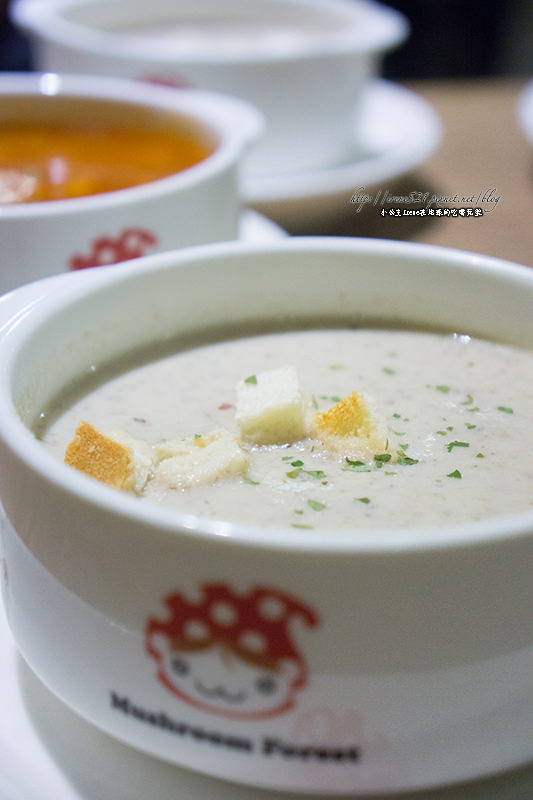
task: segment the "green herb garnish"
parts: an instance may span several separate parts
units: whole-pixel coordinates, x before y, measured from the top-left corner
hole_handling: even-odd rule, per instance
[[[257,375],[253,374],[244,379],[244,383],[249,384],[255,385],[258,383],[257,379]]]
[[[246,484],[253,485],[260,485],[260,481],[256,481],[247,476],[245,476],[244,475],[243,480]]]
[[[293,470],[286,473],[286,477],[293,479],[298,477],[302,471],[301,468],[298,468]]]
[[[456,469],[452,472],[447,474],[447,477],[452,478],[460,479],[463,477],[462,476],[461,472],[457,469]]]
[[[398,450],[398,458],[397,463],[402,466],[409,465],[414,465],[420,462],[418,459],[414,459],[407,456],[402,452]]]
[[[371,502],[370,498],[366,497],[360,497],[355,499],[362,503],[367,504],[368,504]]]
[[[324,479],[326,478],[326,474],[321,470],[303,470],[304,473],[309,475],[312,477],[320,479]]]
[[[470,445],[469,443],[455,440],[455,441],[448,443],[447,448],[447,452],[451,452],[453,448],[458,447],[469,447]]]
[[[312,509],[315,511],[320,511],[325,509],[326,505],[323,503],[310,499],[307,500],[307,505]]]
[[[436,390],[444,394],[445,394],[449,393],[450,389],[450,387],[446,385],[438,385],[434,388],[436,388]]]
[[[504,413],[509,414],[513,414],[514,412],[514,410],[512,408],[503,406],[497,406],[498,410]]]
[[[346,466],[342,468],[347,471],[362,472],[371,472],[371,467],[364,462],[351,460],[346,457]]]

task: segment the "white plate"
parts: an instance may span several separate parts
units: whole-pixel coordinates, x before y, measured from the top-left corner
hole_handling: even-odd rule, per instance
[[[107,736],[77,716],[52,695],[33,674],[17,653],[0,603],[0,800],[283,800],[302,800],[311,796],[274,793],[218,781],[160,761],[134,750]],[[455,788],[416,793],[412,800],[531,800],[533,785],[533,767],[488,781]],[[386,800],[411,800],[407,795],[393,795]],[[315,796],[310,800],[324,800]]]
[[[309,216],[330,215],[349,202],[351,195],[362,187],[369,187],[383,181],[397,178],[422,163],[434,152],[441,140],[441,125],[437,114],[427,102],[415,93],[399,85],[383,80],[375,80],[364,94],[358,138],[358,150],[362,147],[365,154],[351,161],[309,172],[272,173],[261,177],[244,176],[242,190],[244,201],[266,215],[281,219],[309,218]]]
[[[531,143],[533,144],[533,80],[526,84],[519,97],[518,106],[518,117],[522,130]]]

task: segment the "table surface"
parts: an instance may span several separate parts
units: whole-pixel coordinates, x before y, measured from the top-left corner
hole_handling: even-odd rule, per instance
[[[339,235],[354,235],[401,239],[447,246],[489,255],[533,266],[533,144],[528,141],[519,124],[517,113],[518,100],[529,79],[513,78],[424,81],[404,82],[405,86],[427,100],[440,117],[443,130],[442,141],[432,156],[414,171],[381,188],[397,195],[408,196],[411,191],[427,192],[450,198],[457,195],[456,206],[469,206],[461,199],[472,197],[485,208],[484,216],[477,218],[445,217],[405,217],[400,220],[380,217],[373,213],[344,216],[312,230],[288,230],[290,234],[309,233]]]
[[[478,220],[446,218],[412,237],[417,241],[462,248],[533,266],[533,146],[520,128],[517,117],[517,102],[526,81],[510,80],[479,80],[466,82],[418,83],[410,86],[431,103],[441,118],[443,126],[443,140],[440,147],[420,171],[430,182],[442,189],[444,194],[465,196],[494,190],[494,195],[501,198],[492,211]]]

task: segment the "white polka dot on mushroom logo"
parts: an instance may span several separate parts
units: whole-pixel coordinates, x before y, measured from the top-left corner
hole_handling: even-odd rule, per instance
[[[184,632],[187,639],[195,641],[200,641],[209,638],[210,631],[207,625],[202,620],[189,620],[185,625]]]
[[[266,651],[266,642],[264,637],[261,633],[254,631],[248,631],[240,635],[239,642],[242,647],[255,653],[262,653]]]
[[[238,615],[235,607],[229,603],[225,602],[216,602],[210,609],[210,615],[213,621],[222,626],[229,626],[234,625],[237,620]]]
[[[265,597],[261,599],[258,610],[262,617],[269,620],[280,620],[285,614],[286,609],[283,601],[275,597],[271,596],[269,597]]]

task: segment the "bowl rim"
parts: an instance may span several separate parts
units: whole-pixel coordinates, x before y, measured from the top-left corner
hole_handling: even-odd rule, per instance
[[[256,107],[240,98],[204,90],[171,88],[134,80],[129,78],[46,72],[0,72],[0,99],[19,96],[60,97],[93,102],[108,101],[125,107],[150,108],[176,115],[203,126],[209,134],[213,134],[218,140],[214,150],[202,160],[181,171],[144,183],[120,189],[77,197],[28,203],[0,204],[0,222],[5,219],[31,219],[75,214],[137,204],[157,198],[164,202],[166,197],[196,185],[223,171],[235,162],[246,147],[259,136],[264,127],[264,117]]]
[[[63,9],[90,4],[96,0],[16,0],[9,12],[13,22],[28,33],[40,36],[52,42],[89,53],[108,55],[112,46],[113,57],[119,60],[133,59],[141,63],[151,62],[156,64],[174,63],[181,66],[206,65],[219,65],[277,63],[293,63],[317,58],[323,59],[338,55],[373,53],[390,49],[397,46],[407,38],[410,27],[407,18],[399,11],[376,0],[329,0],[330,9],[320,0],[273,0],[280,5],[286,3],[292,6],[317,9],[325,13],[338,11],[354,17],[354,26],[344,25],[337,35],[324,36],[318,45],[311,45],[294,52],[279,54],[258,51],[244,54],[232,53],[217,55],[207,52],[172,58],[171,53],[160,46],[160,42],[152,42],[146,37],[129,34],[119,34],[90,28],[78,22],[67,19],[62,15]],[[144,56],[139,56],[141,43]],[[361,18],[365,29],[361,31]]]
[[[95,294],[154,270],[193,269],[197,261],[235,255],[246,256],[254,253],[287,254],[294,252],[379,254],[391,257],[398,253],[416,260],[432,260],[441,264],[458,265],[473,271],[502,273],[530,284],[533,297],[533,270],[527,266],[492,257],[445,247],[418,243],[366,238],[323,237],[313,236],[258,243],[248,242],[228,242],[204,245],[147,256],[122,264],[119,271],[112,266],[99,269],[97,274],[58,275],[14,290],[0,299],[0,441],[30,470],[38,474],[41,479],[80,501],[97,506],[99,510],[146,526],[147,536],[155,533],[194,536],[207,541],[220,537],[242,546],[272,550],[296,550],[303,553],[379,555],[479,547],[488,543],[519,539],[533,534],[533,510],[475,522],[404,529],[361,529],[351,532],[318,528],[304,532],[287,527],[252,525],[209,519],[142,502],[70,469],[47,451],[20,419],[12,404],[9,376],[18,346],[41,324],[70,302]],[[1,323],[2,301],[18,301],[18,308]],[[54,287],[47,291],[46,284]]]

